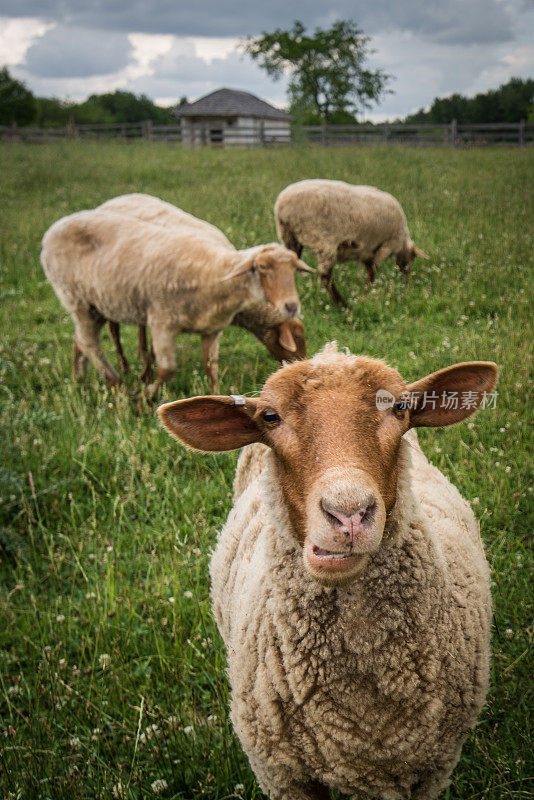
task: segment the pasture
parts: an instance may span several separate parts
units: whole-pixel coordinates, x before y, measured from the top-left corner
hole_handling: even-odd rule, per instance
[[[331,339],[354,352],[384,358],[411,381],[449,364],[470,359],[495,360],[502,369],[496,406],[451,429],[421,430],[421,443],[433,462],[457,485],[477,513],[493,575],[494,616],[492,686],[480,723],[468,739],[450,787],[443,795],[447,800],[515,800],[534,796],[528,709],[532,674],[532,610],[530,586],[532,503],[529,482],[529,385],[532,279],[533,151],[513,149],[464,150],[369,148],[192,151],[161,144],[2,145],[0,261],[0,454],[0,786],[4,798],[261,798],[227,716],[228,695],[223,648],[210,612],[207,570],[209,553],[230,506],[236,453],[204,456],[185,451],[162,430],[151,407],[140,410],[125,392],[111,393],[91,368],[84,386],[71,382],[72,322],[45,280],[39,260],[40,239],[53,220],[125,192],[142,191],[157,195],[219,226],[238,248],[276,239],[272,207],[277,194],[288,183],[307,177],[326,177],[376,185],[393,193],[404,207],[413,239],[431,258],[414,262],[412,280],[406,286],[392,260],[379,267],[375,287],[367,289],[364,266],[338,265],[333,276],[351,308],[333,308],[315,276],[298,276],[310,355]],[[277,365],[250,334],[232,327],[223,334],[220,357],[221,393],[254,393]],[[208,392],[198,335],[177,339],[178,369],[162,400]],[[127,382],[130,389],[137,387],[136,330],[123,328],[123,340],[134,369]],[[108,334],[105,348],[115,363]]]

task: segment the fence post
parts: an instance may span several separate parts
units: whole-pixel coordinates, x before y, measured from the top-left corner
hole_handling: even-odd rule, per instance
[[[321,141],[322,145],[327,145],[328,143],[327,128],[327,124],[324,120],[322,123],[321,130]]]
[[[526,122],[524,118],[520,120],[519,125],[519,129],[518,134],[519,142],[518,142],[520,147],[524,147],[525,145],[525,126]]]
[[[72,115],[70,115],[66,126],[66,139],[72,139],[76,138],[77,133],[74,118]]]
[[[148,119],[142,123],[142,130],[141,134],[143,139],[148,140],[152,140],[152,130],[153,124],[152,120]]]
[[[450,124],[450,143],[453,148],[457,147],[458,128],[456,119],[453,119]]]
[[[390,127],[388,122],[387,121],[384,125],[384,139],[386,143],[388,142],[390,134]]]

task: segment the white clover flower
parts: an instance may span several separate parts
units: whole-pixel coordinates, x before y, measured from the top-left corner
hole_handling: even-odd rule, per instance
[[[192,599],[193,597],[193,593],[190,591],[188,590],[184,592],[184,597],[188,599]]]
[[[480,501],[478,496],[476,497],[474,497],[471,502],[474,505],[478,505]]]
[[[69,739],[69,745],[73,748],[79,748],[81,743],[79,737],[75,736]]]
[[[104,670],[109,666],[111,662],[111,658],[109,654],[105,653],[104,653],[99,656],[99,663],[102,669]]]
[[[96,594],[95,592],[87,592],[85,596],[87,600],[94,599],[95,599],[97,595]]]
[[[158,727],[155,723],[147,727],[144,732],[139,737],[140,742],[144,743],[150,739],[157,738],[160,732]]]
[[[177,728],[180,722],[180,719],[176,716],[171,715],[171,716],[167,718],[167,724],[173,729]]]
[[[65,621],[65,616],[62,614],[58,614],[56,617],[56,621],[59,623],[61,623]]]
[[[175,600],[174,596],[170,596],[168,599],[169,604],[173,604],[175,601]]]
[[[185,735],[191,735],[194,733],[194,729],[193,726],[188,726],[184,727],[183,731]]]
[[[511,629],[509,628],[505,630],[505,635],[507,639],[512,639],[514,635],[514,631]]]
[[[151,788],[155,794],[159,794],[165,791],[168,787],[167,781],[164,779],[158,779],[151,783]]]
[[[112,788],[112,792],[113,796],[117,800],[123,800],[121,799],[125,797],[124,791],[124,787],[123,787],[121,782],[116,783]]]

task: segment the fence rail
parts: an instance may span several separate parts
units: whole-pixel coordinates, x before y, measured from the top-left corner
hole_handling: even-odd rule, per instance
[[[461,124],[454,120],[447,124],[398,124],[386,123],[376,124],[294,126],[291,130],[272,127],[267,119],[258,125],[243,127],[235,125],[195,124],[183,129],[179,124],[155,125],[150,121],[129,123],[77,124],[69,123],[66,127],[56,128],[16,127],[0,126],[0,141],[49,142],[61,140],[90,140],[97,141],[113,139],[120,141],[142,139],[150,141],[179,143],[185,146],[270,146],[303,143],[330,146],[388,144],[402,144],[420,146],[438,145],[455,147],[493,145],[517,145],[521,147],[534,144],[534,123],[528,123],[523,120],[517,123],[481,123]]]

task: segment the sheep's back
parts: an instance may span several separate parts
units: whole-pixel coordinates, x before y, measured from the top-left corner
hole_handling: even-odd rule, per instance
[[[302,245],[309,247],[317,253],[335,249],[343,243],[355,240],[362,250],[362,257],[384,243],[390,243],[394,251],[401,248],[408,237],[406,218],[398,201],[390,194],[369,186],[353,185],[340,181],[309,180],[291,185],[280,194],[275,205],[275,214],[280,228],[284,225],[290,229]]]

